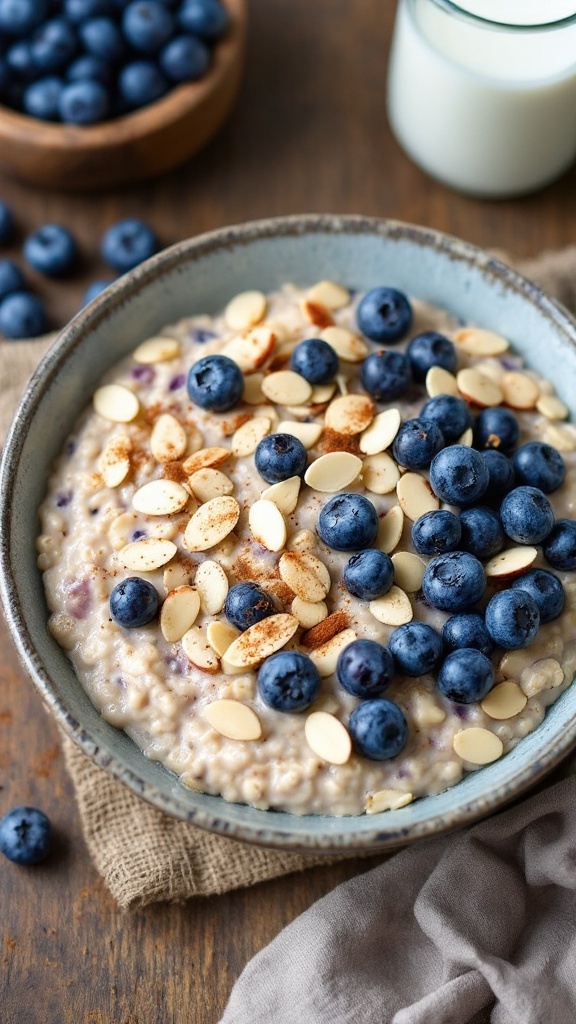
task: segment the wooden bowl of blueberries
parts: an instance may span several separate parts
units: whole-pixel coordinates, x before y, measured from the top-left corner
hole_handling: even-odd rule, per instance
[[[0,169],[28,183],[66,190],[93,190],[152,178],[180,164],[207,143],[225,120],[235,101],[242,68],[246,19],[245,0],[0,0]]]

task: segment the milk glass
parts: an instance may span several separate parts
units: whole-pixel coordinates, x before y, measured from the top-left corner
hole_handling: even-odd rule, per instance
[[[445,0],[400,0],[391,50],[388,85],[388,115],[391,126],[402,147],[426,172],[459,190],[483,197],[504,197],[531,192],[553,180],[569,167],[576,156],[576,0],[463,0],[458,4]]]

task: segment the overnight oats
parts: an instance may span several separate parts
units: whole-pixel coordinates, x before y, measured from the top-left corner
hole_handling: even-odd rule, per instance
[[[443,311],[382,286],[361,295],[324,280],[304,290],[289,284],[267,296],[257,290],[238,294],[218,316],[190,316],[144,341],[103,379],[54,466],[40,514],[37,561],[44,578],[51,633],[66,652],[82,685],[107,722],[126,731],[145,754],[178,775],[183,785],[234,801],[301,814],[355,815],[402,807],[420,796],[439,793],[480,767],[498,759],[535,728],[575,675],[576,541],[576,431],[552,385],[524,366],[505,338],[479,326],[458,324]]]

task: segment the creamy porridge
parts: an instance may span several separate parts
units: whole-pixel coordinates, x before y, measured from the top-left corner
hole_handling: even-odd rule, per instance
[[[514,449],[533,440],[560,450],[567,476],[547,497],[557,519],[574,516],[576,432],[551,384],[524,367],[503,337],[456,323],[442,311],[412,300],[412,323],[396,343],[366,341],[357,323],[360,296],[324,281],[304,291],[290,284],[267,296],[255,291],[236,296],[218,317],[195,316],[165,328],[108,373],[56,462],[39,516],[38,565],[43,573],[52,634],[66,651],[82,685],[108,722],[126,731],[149,758],[160,761],[189,787],[262,808],[339,815],[379,812],[443,790],[506,752],[542,721],[546,708],[569,685],[576,671],[575,619],[576,585],[565,550],[547,560],[531,524],[520,539],[503,535],[494,511],[479,523],[469,520],[466,551],[481,588],[466,599],[471,574],[442,581],[428,568],[448,556],[412,543],[412,526],[428,512],[461,510],[435,494],[429,482],[450,457],[478,459],[470,445]],[[387,645],[395,631],[415,621],[435,628],[435,646],[448,619],[487,607],[493,637],[506,641],[481,655],[474,641],[470,663],[455,659],[457,700],[443,695],[437,681],[454,697],[443,661],[456,642],[435,657],[435,671],[406,675],[407,661],[422,658],[418,637],[409,631],[404,658],[398,644],[371,665],[371,682],[360,698],[342,685],[344,659],[338,656],[358,639]],[[243,373],[240,397],[223,381],[233,407],[220,412],[192,401],[187,390],[188,372],[199,360],[223,354]],[[446,394],[468,409],[462,435],[435,444],[433,470],[419,446],[433,443],[432,428],[411,439],[401,425],[419,416],[425,403]],[[452,341],[441,350],[455,353],[456,366],[436,365],[425,346],[387,369],[387,386],[410,366],[417,380],[391,384],[393,400],[372,400],[383,393],[368,372],[370,353],[406,353],[408,342],[426,331],[440,332]],[[538,627],[539,612],[518,583],[524,573],[539,567],[553,573],[564,587],[564,611]],[[330,379],[317,384],[290,368],[295,346],[314,337],[329,343],[334,365]],[[359,548],[390,555],[391,571],[372,592],[353,553]],[[479,428],[483,410],[510,410],[521,431],[515,443]],[[278,684],[279,652],[299,652],[304,674],[295,711],[290,681]],[[509,607],[498,610],[494,595],[523,594],[518,620],[523,640],[509,636]],[[189,387],[195,397],[216,388],[207,404],[217,404],[219,386],[199,366]],[[355,708],[382,711],[398,714],[380,730],[372,719],[363,735]],[[474,504],[499,509],[492,477]],[[326,508],[341,492],[353,496],[332,520]],[[136,577],[137,614],[123,585]],[[478,684],[477,669],[485,671],[489,653],[494,677]],[[275,433],[297,439],[277,454]],[[327,370],[314,366],[307,377],[326,377]],[[501,535],[483,540],[487,523]],[[385,576],[389,560],[376,556]],[[293,468],[303,449],[306,465]],[[434,600],[439,584],[446,598]]]

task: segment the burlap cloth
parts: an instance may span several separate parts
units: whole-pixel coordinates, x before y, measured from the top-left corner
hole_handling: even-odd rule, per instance
[[[120,907],[146,904],[157,901],[181,901],[193,896],[204,896],[244,887],[269,879],[337,859],[324,856],[292,854],[250,846],[231,839],[211,835],[194,826],[168,817],[145,802],[90,761],[66,736],[62,741],[66,764],[74,786],[85,840],[94,863]],[[0,342],[0,436],[4,437],[14,408],[26,382],[53,338],[47,337],[15,342]],[[575,246],[558,252],[546,253],[537,259],[517,264],[523,273],[535,280],[576,313],[576,250]]]

